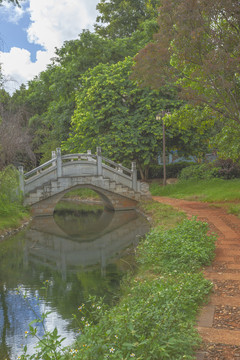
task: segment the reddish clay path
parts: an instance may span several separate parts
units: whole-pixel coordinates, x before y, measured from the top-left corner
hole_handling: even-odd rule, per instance
[[[216,233],[218,237],[216,245],[216,256],[212,265],[204,270],[205,277],[211,280],[214,285],[214,291],[207,306],[203,308],[199,318],[197,328],[203,340],[202,351],[198,352],[196,360],[240,360],[240,219],[233,215],[228,214],[221,208],[214,208],[204,203],[160,197],[153,197],[154,200],[167,204],[184,211],[190,216],[196,216],[200,220],[208,222],[210,229]]]

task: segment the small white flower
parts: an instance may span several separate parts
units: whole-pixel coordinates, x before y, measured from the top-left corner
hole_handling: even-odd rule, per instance
[[[90,325],[87,321],[85,324],[86,327],[89,327]]]
[[[101,310],[101,306],[97,306],[98,311],[100,308]]]
[[[118,339],[118,337],[119,336],[115,335],[115,338]]]
[[[110,353],[114,353],[115,349],[112,347],[111,349],[110,347],[110,351],[109,349]]]
[[[135,355],[136,354],[132,353],[131,352],[130,357],[135,357]]]

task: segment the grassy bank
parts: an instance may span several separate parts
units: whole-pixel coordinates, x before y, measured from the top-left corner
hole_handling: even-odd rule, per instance
[[[10,229],[16,228],[20,225],[22,221],[30,217],[28,210],[22,205],[22,197],[18,190],[19,186],[18,181],[18,173],[15,168],[10,166],[0,172],[0,234],[2,234],[6,231]]]
[[[165,188],[158,183],[154,183],[150,185],[150,190],[152,195],[157,196],[165,196],[182,199],[202,201],[215,204],[213,206],[221,206],[227,209],[228,212],[240,216],[240,180],[238,179],[229,180],[217,179],[213,179],[209,180],[188,180],[179,182],[175,184],[165,186]]]

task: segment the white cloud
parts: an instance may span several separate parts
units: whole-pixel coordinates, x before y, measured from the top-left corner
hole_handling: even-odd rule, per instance
[[[2,13],[8,21],[13,23],[17,24],[18,22],[21,18],[23,16],[24,10],[23,6],[24,4],[27,0],[22,1],[22,7],[15,6],[11,3],[7,2],[7,0],[4,0],[2,3],[2,9],[1,7]]]
[[[7,53],[0,52],[0,60],[3,72],[7,77],[13,78],[18,82],[14,84],[14,89],[8,91],[12,92],[16,87],[17,84],[25,83],[31,79],[46,68],[46,65],[50,63],[50,60],[53,56],[56,47],[61,47],[64,41],[77,38],[82,29],[90,28],[91,29],[96,18],[96,6],[99,0],[28,0],[29,7],[27,9],[30,15],[31,24],[27,30],[28,41],[42,46],[46,51],[37,51],[37,59],[35,63],[31,62],[29,50],[13,48]],[[17,9],[13,10],[17,13]],[[8,4],[8,9],[10,9]]]
[[[46,64],[48,64],[50,60],[49,56],[49,52],[43,51],[38,51],[36,56],[37,60],[36,62],[31,62],[31,53],[27,50],[14,47],[7,53],[1,53],[1,59],[3,71],[6,77],[5,89],[11,93],[19,87],[23,83],[25,83],[30,80],[36,75],[45,69]]]
[[[87,6],[88,2],[87,0],[83,1],[75,0],[58,0],[56,6],[56,0],[38,0],[31,0],[29,9],[31,16],[32,23],[28,30],[28,37],[30,42],[33,42],[41,45],[48,49],[61,46],[64,40],[75,39],[82,29],[88,27],[95,21],[91,14],[89,14]]]

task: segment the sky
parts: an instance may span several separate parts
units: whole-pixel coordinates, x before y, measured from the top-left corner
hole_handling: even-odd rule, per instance
[[[76,39],[83,29],[88,29],[93,30],[93,26],[97,15],[96,6],[99,0],[22,0],[20,8],[13,5],[4,0],[2,6],[0,6],[0,62],[2,70],[6,80],[4,84],[5,89],[11,94],[23,83],[25,84],[46,69],[47,64],[50,64],[56,48],[60,48],[66,40]]]

